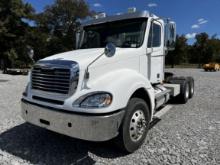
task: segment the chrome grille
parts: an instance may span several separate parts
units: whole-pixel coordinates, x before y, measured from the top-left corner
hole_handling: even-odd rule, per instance
[[[48,92],[64,94],[73,94],[77,88],[79,75],[78,65],[76,62],[60,60],[54,60],[50,61],[41,61],[39,62],[33,67],[31,76],[32,82],[32,89],[45,91]]]

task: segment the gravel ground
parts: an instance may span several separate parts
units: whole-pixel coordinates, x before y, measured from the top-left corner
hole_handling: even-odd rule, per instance
[[[189,165],[194,164],[203,165],[207,164],[214,165],[220,164],[220,72],[206,72],[196,69],[169,69],[178,75],[186,75],[193,76],[195,80],[196,89],[194,98],[184,105],[173,105],[173,108],[155,125],[151,128],[144,144],[139,150],[134,153],[129,155],[125,155],[118,150],[111,142],[98,143],[94,143],[75,139],[48,131],[29,124],[25,123],[20,116],[20,98],[27,80],[27,76],[13,76],[0,74],[0,165],[4,165],[37,164],[41,165],[48,164],[103,164],[150,164],[154,165],[163,164],[176,164]]]

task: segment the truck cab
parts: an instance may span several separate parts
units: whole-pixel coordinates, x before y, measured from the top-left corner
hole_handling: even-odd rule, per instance
[[[29,81],[23,94],[21,103],[22,115],[25,121],[44,128],[76,138],[93,141],[106,141],[111,139],[115,139],[120,147],[127,152],[132,152],[138,149],[144,141],[151,121],[158,108],[165,105],[172,98],[177,98],[184,103],[193,96],[194,90],[194,83],[193,78],[173,77],[165,78],[165,56],[169,50],[174,48],[176,32],[176,28],[175,23],[169,20],[158,17],[146,11],[140,12],[133,11],[128,13],[106,17],[105,15],[97,16],[97,18],[83,23],[77,34],[76,44],[77,50],[57,54],[38,61],[33,67],[29,75]]]

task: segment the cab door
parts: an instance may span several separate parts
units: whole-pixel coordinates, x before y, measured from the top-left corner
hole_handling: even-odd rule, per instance
[[[148,38],[147,49],[148,67],[148,78],[152,84],[159,83],[160,83],[163,81],[164,77],[164,68],[165,62],[164,43],[163,37],[164,33],[163,26],[163,22],[155,21],[155,20],[151,22]]]

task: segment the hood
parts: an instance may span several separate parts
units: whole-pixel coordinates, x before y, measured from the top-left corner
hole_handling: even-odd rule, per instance
[[[49,60],[63,60],[74,61],[78,63],[81,69],[85,69],[90,63],[103,53],[104,53],[104,48],[96,48],[92,49],[81,49],[67,52],[63,53],[62,53],[45,58],[40,61]],[[116,48],[116,53],[115,58],[117,57],[118,61],[119,60],[118,56],[119,57],[123,54],[131,53],[135,53],[136,49],[134,48]]]
[[[85,67],[90,63],[97,57],[103,53],[104,53],[104,48],[97,48],[93,49],[82,49],[66,52],[58,54],[51,56],[48,57],[41,60],[41,61],[48,60],[64,60],[73,61],[77,62],[80,66],[84,68]]]

